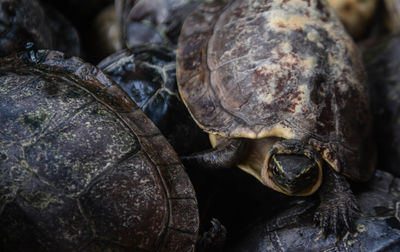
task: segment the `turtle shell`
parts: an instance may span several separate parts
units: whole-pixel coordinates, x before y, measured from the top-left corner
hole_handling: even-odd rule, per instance
[[[79,37],[76,31],[66,19],[57,11],[48,6],[42,6],[39,1],[35,0],[28,1],[18,0],[2,0],[0,3],[0,28],[1,32],[0,41],[0,56],[5,56],[11,53],[19,50],[23,50],[27,42],[34,42],[36,46],[41,49],[53,49],[65,52],[71,55],[80,55],[80,46]]]
[[[187,17],[182,28],[177,51],[177,76],[179,92],[193,117],[201,128],[207,132],[229,138],[236,137],[256,139],[268,137],[279,137],[289,139],[298,139],[314,147],[335,170],[357,180],[366,180],[371,177],[373,171],[372,152],[368,144],[371,128],[368,89],[364,70],[359,52],[354,43],[326,1],[282,1],[266,0],[261,2],[254,0],[244,0],[230,1],[206,1]]]
[[[198,128],[185,107],[179,96],[176,81],[176,72],[175,53],[170,49],[164,46],[148,44],[146,45],[135,47],[130,50],[123,50],[107,57],[97,65],[114,80],[146,114],[156,125],[174,148],[179,155],[183,155],[203,150],[209,147],[208,135]]]
[[[115,3],[118,19],[121,26],[120,28],[123,40],[128,48],[147,43],[160,43],[162,42],[171,46],[176,46],[180,30],[183,22],[187,15],[197,7],[202,0],[154,0],[150,1],[146,0],[116,0]]]
[[[385,14],[384,18],[385,20],[385,24],[388,30],[393,33],[398,33],[400,30],[400,2],[397,0],[384,0]]]
[[[375,14],[378,3],[378,0],[367,0],[363,1],[353,0],[328,0],[329,4],[331,5],[346,28],[346,29],[353,38],[358,39],[362,38],[365,33],[369,27],[368,26]]]
[[[25,53],[0,60],[0,158],[0,246],[2,251],[116,251],[193,251],[198,229],[198,216],[197,203],[192,185],[175,152],[158,130],[126,93],[100,70],[76,57],[69,58],[60,52],[41,50],[36,53],[36,59],[41,59],[40,63],[32,63]]]

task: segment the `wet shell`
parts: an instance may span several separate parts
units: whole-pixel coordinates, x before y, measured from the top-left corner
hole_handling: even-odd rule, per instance
[[[40,63],[31,63],[25,53],[15,58],[4,58],[0,60],[0,229],[2,251],[157,251],[193,251],[198,228],[198,211],[193,187],[176,154],[159,131],[143,113],[115,83],[101,71],[78,58],[69,58],[61,53],[53,51],[39,51],[36,56]]]
[[[179,91],[190,112],[196,121],[206,132],[226,137],[263,138],[272,136],[290,139],[299,139],[313,146],[334,169],[356,180],[366,180],[371,177],[374,168],[370,159],[372,155],[367,143],[371,130],[370,126],[369,99],[365,73],[359,53],[354,43],[326,1],[300,0],[287,1],[275,0],[258,1],[254,0],[244,0],[230,1],[205,1],[187,18],[182,28],[177,53],[177,75]]]
[[[198,128],[188,112],[179,96],[176,80],[176,73],[175,54],[172,49],[158,45],[153,45],[149,44],[118,52],[108,57],[99,63],[98,67],[110,76],[116,83],[122,87],[130,97],[145,113],[156,125],[167,139],[174,149],[179,155],[186,155],[209,148],[208,135]]]

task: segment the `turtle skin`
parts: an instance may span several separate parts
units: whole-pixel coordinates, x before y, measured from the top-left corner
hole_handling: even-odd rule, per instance
[[[192,185],[175,152],[159,131],[122,89],[96,67],[75,57],[69,57],[58,51],[38,50],[0,59],[0,163],[0,246],[3,251],[193,251],[199,226],[197,203]]]
[[[311,147],[328,167],[329,176],[325,177],[336,182],[322,184],[319,192],[335,192],[326,194],[320,193],[322,203],[315,214],[317,223],[325,230],[337,232],[343,227],[349,229],[348,222],[350,213],[357,207],[345,177],[358,181],[368,181],[375,171],[375,148],[372,144],[372,120],[366,75],[359,51],[328,3],[322,0],[298,1],[256,0],[223,0],[204,2],[187,17],[181,31],[177,53],[177,76],[179,92],[193,118],[201,128],[212,136],[228,139],[243,139],[248,143],[254,143],[275,138],[282,139],[295,150],[297,144]],[[247,167],[239,167],[253,175],[261,181],[267,172],[251,166],[252,156],[248,154],[249,158],[243,157]],[[230,160],[241,163],[231,158],[239,153],[241,148],[251,149],[228,140]],[[212,152],[192,158],[197,161],[211,160],[215,164],[221,163]],[[331,213],[332,204],[339,206]]]

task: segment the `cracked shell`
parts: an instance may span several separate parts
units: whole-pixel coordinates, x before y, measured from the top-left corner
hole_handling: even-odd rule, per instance
[[[39,63],[31,63],[25,53],[0,60],[0,220],[1,251],[109,251],[193,251],[198,229],[198,211],[194,191],[189,179],[175,152],[155,126],[116,84],[100,70],[76,57],[69,58],[60,52],[41,50],[36,55]]]
[[[211,134],[231,138],[235,137],[255,139],[274,137],[289,139],[298,139],[312,146],[332,168],[355,180],[365,181],[369,179],[374,172],[373,151],[370,142],[371,121],[368,90],[365,73],[359,51],[328,3],[322,0],[295,0],[291,1],[279,0],[224,0],[222,1],[205,1],[186,19],[180,35],[177,54],[177,75],[179,91],[192,116],[201,128]]]

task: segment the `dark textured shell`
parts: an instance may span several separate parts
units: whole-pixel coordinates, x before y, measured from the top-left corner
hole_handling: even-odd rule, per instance
[[[115,83],[101,71],[78,58],[67,58],[64,54],[54,51],[39,51],[37,57],[42,61],[37,64],[29,63],[27,55],[22,54],[15,58],[4,58],[0,60],[0,229],[2,251],[117,251],[193,251],[198,229],[198,211],[193,187],[176,154],[157,128]]]
[[[80,52],[80,46],[79,37],[76,31],[66,19],[57,11],[49,7],[41,5],[39,1],[35,0],[26,1],[22,0],[0,0],[0,28],[1,32],[0,39],[0,56],[4,56],[16,51],[23,50],[27,42],[34,42],[37,48],[42,49],[55,49],[73,55],[79,56]]]
[[[358,50],[325,0],[297,0],[289,1],[267,0],[262,1],[248,0],[226,1],[208,1],[199,6],[186,20],[181,32],[177,55],[177,75],[179,91],[190,112],[200,126],[207,132],[229,137],[261,138],[273,136],[291,139],[299,139],[314,146],[334,169],[352,178],[359,180],[367,180],[372,174],[373,168],[371,160],[373,156],[364,141],[368,141],[370,129],[369,99],[364,70]]]
[[[176,82],[176,74],[175,53],[169,48],[158,45],[153,45],[149,44],[118,52],[108,57],[97,65],[114,80],[146,114],[156,125],[174,148],[179,155],[189,154],[209,148],[209,144],[208,135],[201,130],[194,122],[180,98]]]

